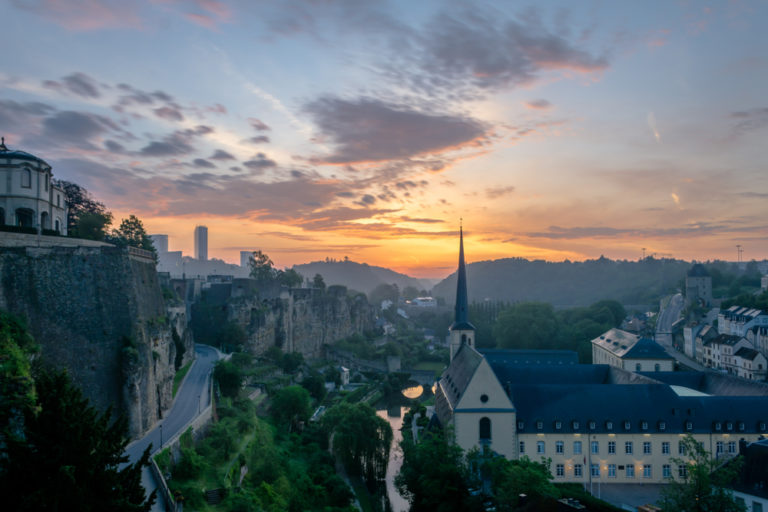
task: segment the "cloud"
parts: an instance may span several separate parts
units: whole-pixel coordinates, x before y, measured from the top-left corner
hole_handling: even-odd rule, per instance
[[[553,106],[548,100],[544,99],[536,99],[538,100],[533,100],[525,102],[525,106],[530,109],[537,110],[548,110]]]
[[[270,159],[263,153],[258,153],[251,160],[245,161],[242,165],[250,169],[262,171],[266,168],[276,167],[276,162]]]
[[[31,102],[21,103],[11,100],[0,100],[0,128],[4,133],[13,132],[21,127],[25,127],[37,123],[36,119],[50,114],[56,111],[55,107],[39,102]]]
[[[91,77],[81,72],[77,72],[61,78],[61,81],[47,80],[43,82],[43,87],[61,92],[65,91],[88,99],[93,99],[101,97],[98,83]]]
[[[557,226],[551,226],[545,231],[524,233],[526,237],[557,240],[562,239],[611,238],[646,239],[663,238],[675,239],[680,238],[696,238],[704,236],[708,237],[715,234],[739,232],[743,233],[760,232],[765,232],[767,228],[763,225],[749,226],[737,226],[732,222],[724,221],[719,223],[700,222],[696,223],[688,223],[679,227],[661,228],[627,228],[605,227],[574,227],[568,228]]]
[[[141,22],[137,11],[138,3],[121,0],[12,0],[12,4],[17,8],[33,13],[61,26],[67,29],[77,31],[86,31],[110,28],[141,28]]]
[[[250,123],[254,130],[259,131],[264,131],[271,130],[271,128],[266,124],[260,120],[255,118],[248,118],[249,123]]]
[[[351,101],[338,98],[326,97],[308,104],[305,108],[313,118],[323,135],[328,137],[336,146],[336,152],[322,160],[328,163],[349,163],[369,161],[380,161],[406,158],[426,153],[442,151],[471,143],[485,136],[485,128],[479,121],[462,116],[429,114],[416,111],[404,106],[391,104],[375,99],[365,98]]]
[[[97,136],[110,131],[121,132],[122,130],[111,120],[103,116],[89,113],[73,111],[61,111],[43,120],[43,136],[47,138],[49,143],[57,145],[64,144],[87,148],[92,148],[91,139]]]
[[[235,158],[234,156],[226,151],[219,149],[217,149],[209,158],[209,159],[216,160],[234,160]]]
[[[183,121],[184,117],[178,108],[174,108],[169,106],[165,106],[153,110],[153,111],[157,117],[171,121]]]
[[[109,151],[113,153],[123,153],[125,150],[124,146],[114,141],[110,140],[106,140],[104,143],[104,147]]]
[[[269,143],[271,139],[267,136],[263,135],[260,136],[255,136],[247,139],[247,143],[248,142],[255,144]]]
[[[204,125],[198,125],[194,129],[178,130],[165,137],[160,141],[152,141],[140,150],[141,155],[152,157],[177,156],[186,155],[194,152],[194,148],[191,144],[196,137],[207,135],[215,131],[211,127]]]
[[[486,196],[490,199],[495,199],[514,192],[515,188],[514,186],[499,186],[497,187],[488,188],[485,190]]]
[[[216,168],[216,166],[212,163],[207,160],[200,158],[198,158],[193,160],[193,164],[195,167],[202,168]]]
[[[445,221],[441,219],[423,218],[417,218],[406,216],[400,216],[400,220],[404,222],[423,223],[429,224],[438,223],[444,223]]]
[[[762,108],[753,108],[748,110],[732,112],[730,116],[733,119],[737,120],[737,121],[733,128],[734,132],[741,134],[752,131],[760,130],[768,126],[768,107],[764,107]]]

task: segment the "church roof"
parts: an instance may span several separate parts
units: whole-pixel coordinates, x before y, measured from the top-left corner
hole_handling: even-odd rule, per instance
[[[626,359],[675,359],[667,353],[666,350],[653,340],[646,338],[642,338],[624,354],[623,358]]]
[[[441,377],[439,383],[452,410],[455,407],[469,383],[477,368],[481,363],[483,356],[470,346],[464,344],[459,349],[454,356],[450,364]]]
[[[551,366],[560,367],[566,365],[574,365],[578,364],[578,356],[576,352],[568,350],[498,349],[479,349],[479,351],[492,366],[516,366],[520,367],[537,366]]]

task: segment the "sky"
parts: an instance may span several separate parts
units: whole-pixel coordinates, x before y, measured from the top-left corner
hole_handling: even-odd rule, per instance
[[[28,151],[52,164],[55,178],[80,183],[120,219],[135,213],[150,233],[168,233],[170,249],[192,255],[194,226],[208,226],[210,256],[239,264],[239,251],[262,249],[280,268],[330,257],[384,266],[417,277],[443,277],[456,269],[458,228],[463,223],[468,262],[511,257],[557,261],[598,258],[639,259],[643,254],[692,260],[737,259],[737,244],[743,247],[743,260],[768,258],[768,162],[764,155],[768,134],[768,1],[495,1],[239,0],[6,0],[0,4],[0,132],[9,148]]]

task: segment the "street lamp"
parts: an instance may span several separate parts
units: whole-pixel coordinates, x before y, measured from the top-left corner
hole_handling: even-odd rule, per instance
[[[160,447],[162,450],[163,442],[163,427],[162,422],[159,426],[160,432]]]

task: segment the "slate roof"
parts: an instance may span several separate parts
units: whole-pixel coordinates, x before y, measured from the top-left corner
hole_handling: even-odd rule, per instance
[[[753,361],[759,355],[759,351],[746,347],[741,347],[734,355],[747,360]]]
[[[458,402],[483,358],[481,354],[471,347],[467,345],[462,345],[445,371],[440,379],[439,384],[447,401],[452,411],[455,408]]]
[[[455,304],[455,318],[453,323],[450,327],[450,330],[475,330],[474,326],[468,321],[468,299],[466,271],[464,258],[463,235],[463,226],[460,230],[460,245],[459,260],[457,274],[457,288]]]
[[[542,365],[553,366],[575,365],[578,364],[578,356],[575,351],[563,350],[534,350],[492,349],[479,349],[479,351],[491,365],[510,365],[518,367],[521,366],[538,366]]]
[[[667,353],[666,350],[653,340],[646,338],[641,338],[637,343],[624,353],[623,359],[675,359]]]
[[[742,338],[736,335],[721,334],[716,337],[711,339],[704,342],[704,346],[707,346],[715,344],[732,346],[739,342]]]

